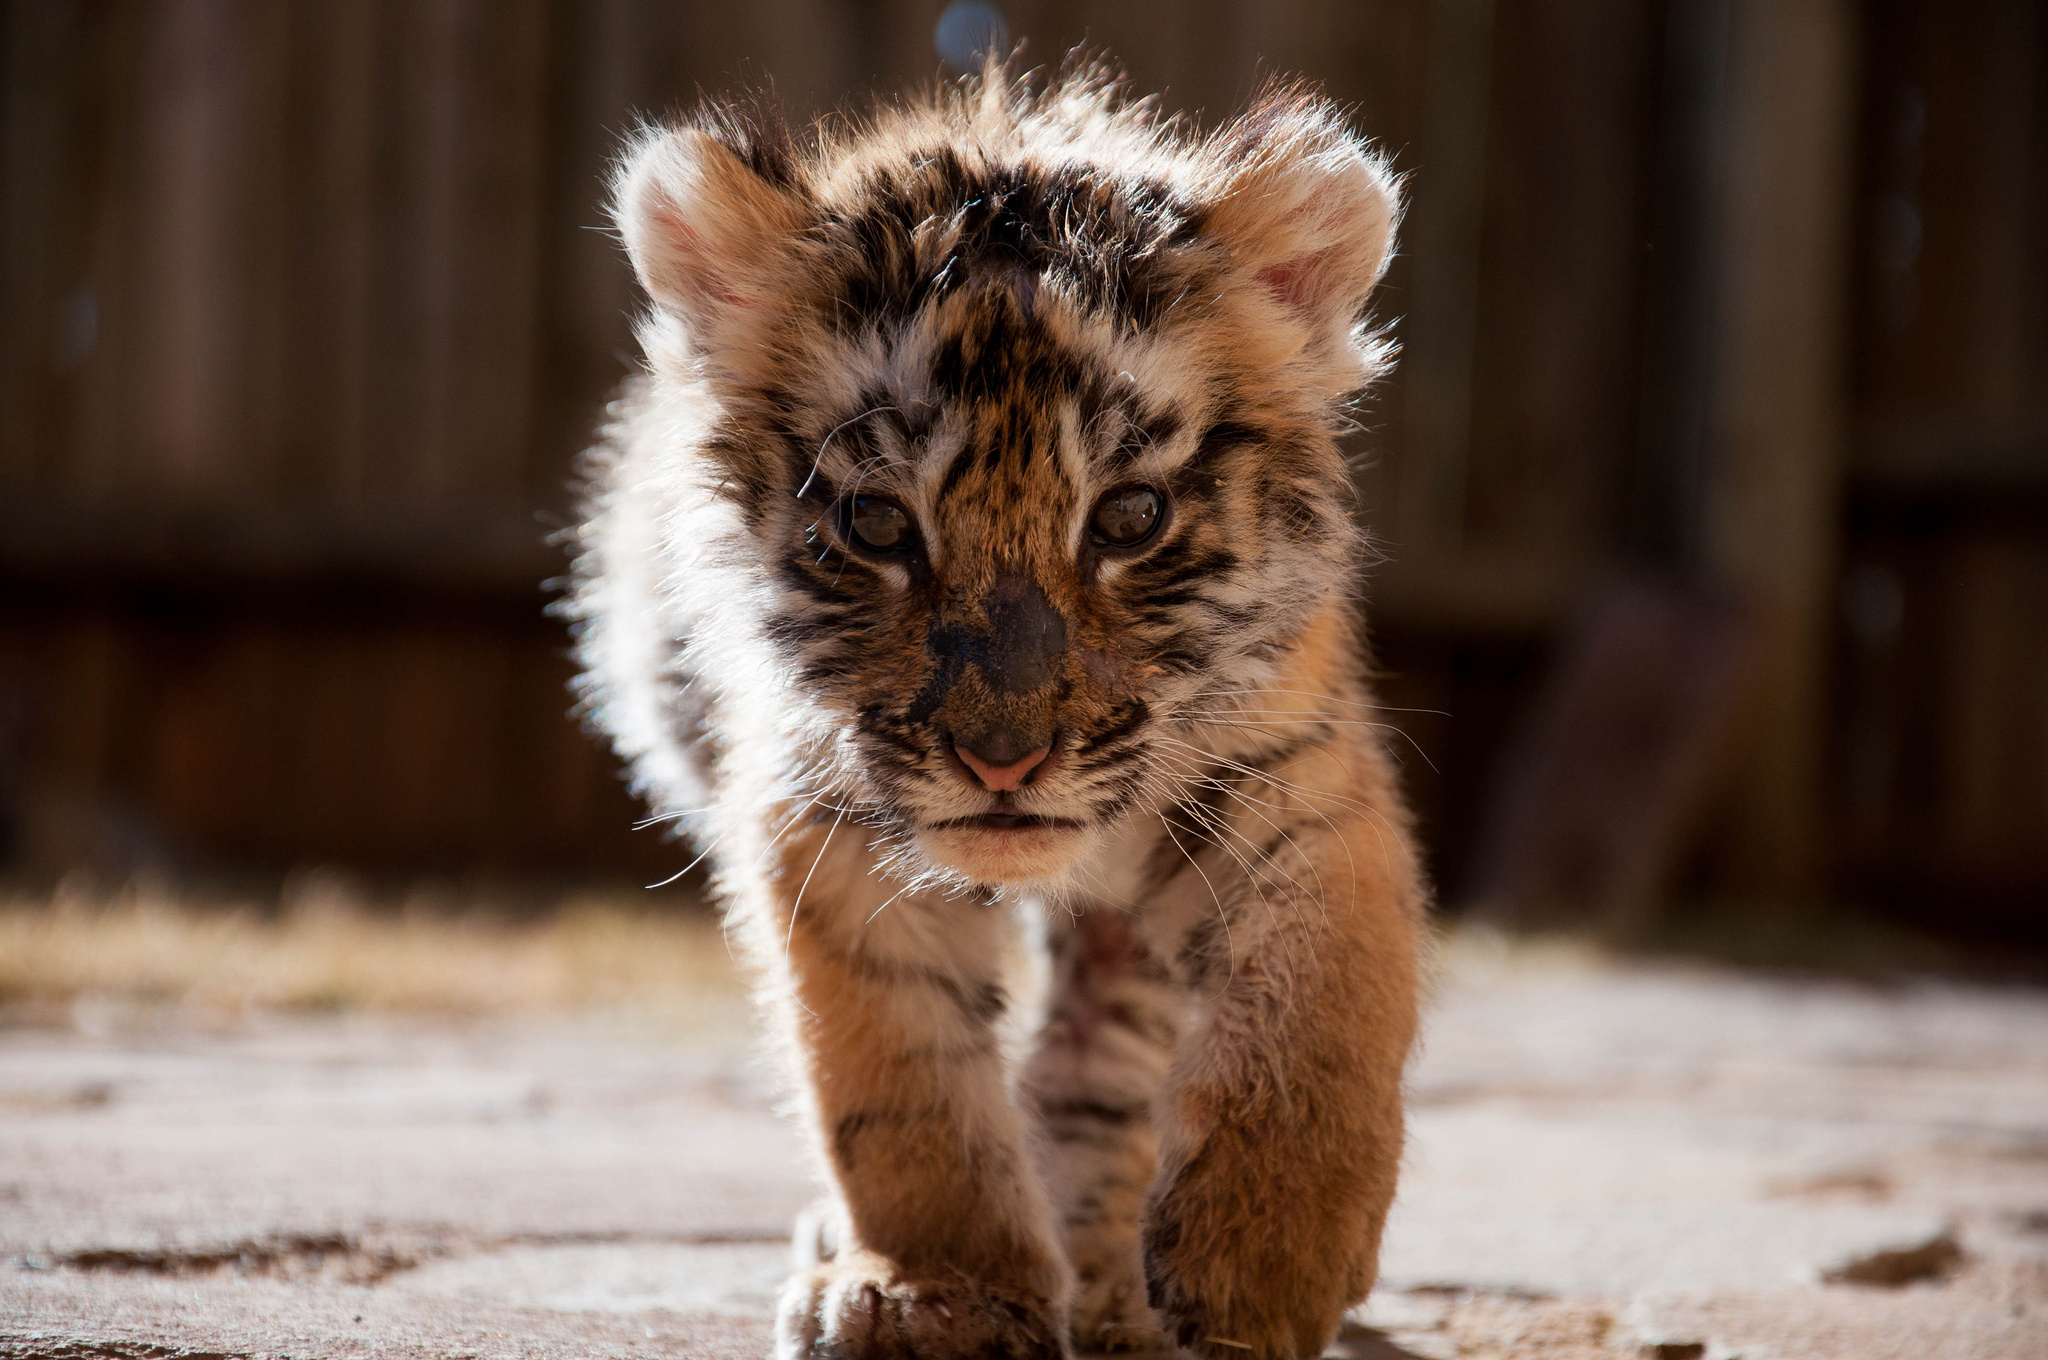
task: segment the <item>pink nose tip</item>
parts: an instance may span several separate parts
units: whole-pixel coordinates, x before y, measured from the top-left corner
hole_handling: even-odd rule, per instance
[[[1013,790],[1021,787],[1034,769],[1044,762],[1051,750],[1049,745],[1028,753],[1012,762],[1002,765],[993,765],[982,759],[962,745],[955,743],[955,752],[984,788],[997,792]]]

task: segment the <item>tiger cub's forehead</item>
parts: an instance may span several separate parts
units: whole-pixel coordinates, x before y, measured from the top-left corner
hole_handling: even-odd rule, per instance
[[[813,388],[823,398],[815,411],[817,470],[847,493],[871,489],[895,496],[931,515],[994,515],[1017,502],[1062,518],[1088,492],[1129,480],[1165,480],[1185,455],[1194,419],[1211,404],[1194,357],[1172,339],[1095,320],[1031,278],[959,295],[896,327],[838,339],[821,366],[835,376]]]

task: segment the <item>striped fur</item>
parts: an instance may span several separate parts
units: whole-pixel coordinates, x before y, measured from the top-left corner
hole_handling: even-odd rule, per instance
[[[637,136],[620,163],[616,220],[653,307],[640,330],[646,359],[594,454],[575,601],[587,710],[631,762],[639,792],[699,841],[788,1048],[831,1194],[822,1240],[785,1292],[777,1341],[781,1355],[1041,1355],[1178,1340],[1209,1356],[1315,1355],[1371,1281],[1401,1146],[1400,1080],[1414,1025],[1414,963],[1424,892],[1366,684],[1353,586],[1363,551],[1335,438],[1343,406],[1387,361],[1364,311],[1391,249],[1397,192],[1383,165],[1313,93],[1278,87],[1213,135],[1162,117],[1095,67],[1080,66],[1036,89],[1001,66],[919,102],[794,135],[758,108],[724,105]],[[1041,926],[1051,977],[1033,1052],[1013,1065],[1003,1046],[1020,916]],[[1098,541],[1089,518],[1104,492],[1154,487],[1166,508],[1153,538],[1131,550]],[[845,518],[854,496],[886,497],[906,511],[913,542],[893,555],[861,548]],[[1021,788],[984,786],[958,751],[1050,750]]]

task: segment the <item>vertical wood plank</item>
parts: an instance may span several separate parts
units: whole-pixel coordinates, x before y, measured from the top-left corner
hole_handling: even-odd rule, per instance
[[[104,471],[89,491],[148,486],[197,494],[222,494],[234,483],[243,446],[236,418],[247,298],[244,269],[245,217],[240,170],[248,123],[248,35],[231,0],[159,1],[147,7],[136,117],[136,197],[127,227],[134,259],[138,327],[132,383],[135,445],[124,467]]]
[[[281,432],[280,485],[294,495],[360,506],[373,496],[369,449],[371,253],[378,86],[376,5],[367,3],[331,4],[316,0],[295,0],[290,11],[290,62],[293,69],[284,116],[296,154],[287,168],[289,252],[286,265],[291,303],[286,340],[292,419]]]
[[[1428,66],[1409,221],[1410,310],[1404,329],[1402,444],[1396,469],[1396,534],[1420,553],[1454,551],[1463,536],[1475,360],[1478,337],[1488,134],[1494,58],[1494,0],[1432,0]]]
[[[2048,160],[2048,20],[2033,0],[1991,0],[1975,38],[1978,71],[1972,121],[1980,160],[1968,210],[1974,230],[1969,305],[1976,323],[1969,347],[1970,401],[1984,435],[1990,440],[2048,439],[2048,263],[2043,263],[2043,230],[2048,227],[2048,204],[2040,203]]]
[[[1475,543],[1513,544],[1583,574],[1589,557],[1613,552],[1617,496],[1635,446],[1646,167],[1650,159],[1659,26],[1652,10],[1634,0],[1515,0],[1499,4],[1494,42],[1502,58],[1493,80],[1478,313],[1484,323],[1471,338],[1470,437],[1460,512],[1464,534]]]
[[[102,461],[112,441],[105,434],[116,394],[108,389],[109,312],[119,310],[110,258],[109,208],[118,186],[118,99],[127,11],[105,4],[11,5],[0,11],[0,241],[0,421],[0,486],[27,495],[61,484]]]
[[[1731,822],[1730,887],[1784,897],[1817,891],[1823,859],[1822,786],[1827,622],[1832,601],[1844,421],[1846,318],[1842,288],[1848,257],[1854,18],[1847,0],[1737,0],[1733,9],[1729,163],[1745,168],[1729,185],[1723,234],[1720,423],[1726,434],[1710,486],[1706,544],[1710,566],[1745,591],[1756,607],[1764,645],[1759,710]]]
[[[63,166],[78,150],[66,144],[67,114],[78,98],[76,62],[63,60],[67,51],[76,52],[80,36],[68,22],[76,13],[14,3],[0,9],[0,313],[7,321],[0,329],[0,491],[25,492],[39,461],[34,453],[62,430],[61,398],[55,389],[68,275],[57,234],[74,209],[75,191]]]
[[[233,425],[238,446],[234,465],[217,493],[223,499],[250,504],[274,499],[293,481],[292,444],[307,415],[293,387],[292,342],[306,302],[295,293],[292,265],[297,239],[294,205],[304,194],[299,168],[307,156],[301,129],[290,116],[293,93],[304,84],[293,58],[291,9],[274,3],[238,13],[235,25],[246,71],[236,158],[238,259],[243,308],[236,324],[238,345],[233,402],[222,418]]]

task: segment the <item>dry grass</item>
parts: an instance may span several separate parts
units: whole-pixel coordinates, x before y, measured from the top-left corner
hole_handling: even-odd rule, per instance
[[[697,911],[652,911],[628,897],[576,896],[537,920],[514,921],[477,906],[422,899],[396,906],[370,903],[338,882],[313,879],[296,884],[283,905],[271,910],[196,901],[164,888],[133,887],[108,895],[61,889],[53,898],[0,898],[0,1005],[18,1018],[33,1018],[91,999],[231,1016],[251,1011],[364,1010],[470,1015],[618,1007],[676,1014],[729,1005],[741,987],[714,918]]]
[[[356,1011],[464,1015],[603,1009],[655,1014],[692,1026],[744,1015],[741,984],[715,918],[692,902],[642,893],[572,895],[540,915],[514,918],[482,901],[421,892],[405,902],[374,901],[343,879],[313,873],[290,883],[280,903],[238,905],[161,886],[136,885],[111,893],[70,886],[50,895],[0,894],[0,1021],[64,1022],[81,1002],[226,1019],[253,1012]],[[1582,971],[1611,965],[1615,952],[1588,938],[1507,936],[1483,929],[1447,929],[1439,938],[1434,981],[1472,983],[1531,968]],[[1786,957],[1738,960],[1786,965]],[[1795,961],[1813,969],[1817,958],[1802,954]],[[1911,956],[1925,968],[1931,955],[1923,950]],[[1843,964],[1841,944],[1828,962]]]

